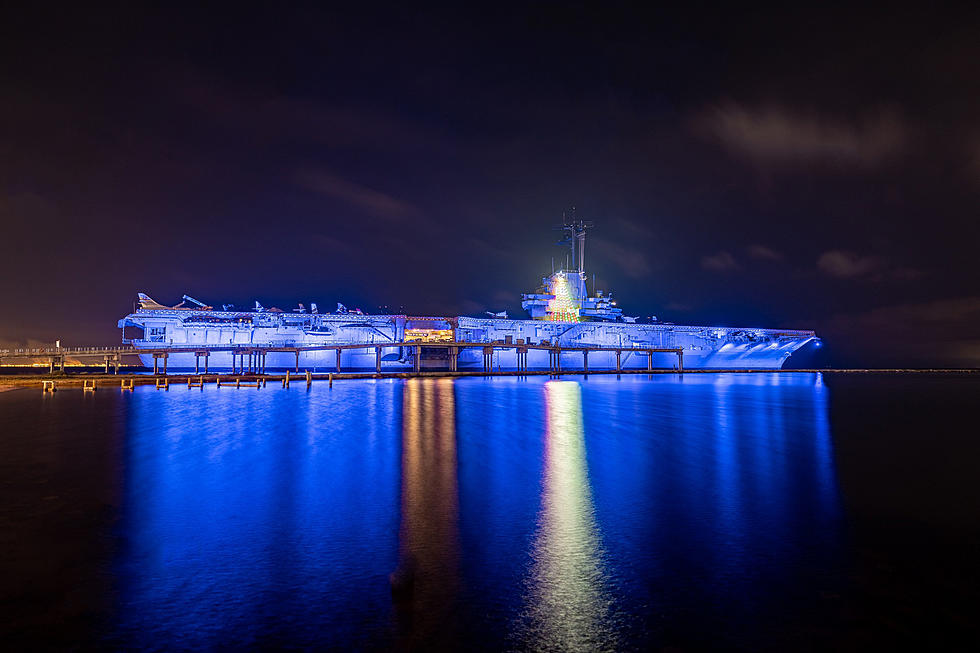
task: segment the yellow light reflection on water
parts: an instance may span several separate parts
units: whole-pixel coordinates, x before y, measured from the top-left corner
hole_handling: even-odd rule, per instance
[[[404,384],[403,407],[401,515],[399,565],[391,580],[400,626],[400,643],[409,648],[437,647],[440,641],[451,638],[453,626],[446,623],[458,589],[459,559],[457,456],[453,379],[411,379]]]
[[[547,424],[541,510],[532,549],[532,564],[527,584],[526,608],[519,631],[523,646],[535,650],[613,650],[617,648],[612,623],[612,604],[606,587],[601,542],[595,518],[587,467],[580,385],[575,382],[552,381],[545,384]]]

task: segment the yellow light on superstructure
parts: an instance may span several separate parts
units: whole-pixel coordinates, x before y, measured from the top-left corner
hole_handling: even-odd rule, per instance
[[[573,297],[566,278],[563,274],[555,275],[550,294],[555,295],[555,299],[549,300],[547,312],[550,314],[552,321],[570,321],[575,322],[580,321],[578,302]]]

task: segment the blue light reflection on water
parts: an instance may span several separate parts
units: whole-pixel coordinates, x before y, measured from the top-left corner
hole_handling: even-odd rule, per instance
[[[272,389],[140,390],[131,395],[125,468],[126,498],[120,530],[126,544],[120,556],[119,638],[130,645],[193,647],[276,643],[365,647],[469,645],[526,648],[561,640],[568,648],[642,646],[661,642],[748,642],[762,619],[789,619],[798,586],[828,583],[840,548],[840,511],[827,416],[827,391],[817,374],[593,377],[555,382],[536,378],[343,382],[306,391]],[[714,641],[695,631],[715,627]],[[392,581],[406,586],[393,594]]]
[[[827,419],[827,391],[813,375],[689,375],[681,381],[633,379],[611,384],[590,377],[583,392],[590,473],[600,526],[618,596],[628,597],[620,609],[633,614],[644,612],[662,617],[624,620],[630,641],[676,639],[690,643],[707,636],[696,632],[710,622],[723,642],[738,642],[750,637],[768,611],[772,619],[787,618],[777,614],[796,598],[801,586],[812,596],[836,583],[841,553],[841,508],[836,484]]]
[[[367,382],[336,386],[331,393],[253,391],[208,388],[208,396],[174,387],[169,393],[135,392],[126,464],[127,486],[124,526],[129,544],[125,557],[122,628],[141,645],[190,647],[271,642],[279,640],[355,642],[362,632],[370,633],[391,610],[387,576],[396,563],[400,464],[400,415],[391,407],[400,405],[400,383]]]

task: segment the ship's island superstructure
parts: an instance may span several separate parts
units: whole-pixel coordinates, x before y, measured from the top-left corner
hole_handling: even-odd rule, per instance
[[[391,343],[479,343],[509,345],[493,351],[493,369],[517,369],[517,344],[632,349],[683,349],[684,368],[725,369],[779,369],[793,352],[817,338],[814,331],[679,325],[655,322],[637,323],[637,318],[625,316],[610,293],[597,291],[590,297],[584,263],[585,236],[592,223],[577,221],[561,225],[571,250],[571,263],[543,278],[539,290],[522,295],[522,306],[532,319],[510,319],[505,312],[489,313],[487,317],[445,317],[367,314],[338,305],[335,313],[320,313],[316,304],[287,311],[264,307],[258,302],[248,311],[225,305],[220,311],[186,295],[178,306],[164,306],[140,292],[137,310],[118,321],[125,343],[148,352],[140,355],[143,365],[153,365],[152,351],[168,349],[172,368],[195,367],[195,351],[217,349],[209,356],[211,369],[233,368],[231,347],[291,348],[317,346],[325,348],[292,353],[269,351],[266,362],[267,368],[292,368],[296,362],[306,368],[334,369],[340,363],[344,369],[376,369],[376,347],[381,347],[381,368],[392,371],[413,369],[412,348]],[[477,368],[484,363],[480,347],[459,349],[458,369]],[[646,353],[624,351],[620,363],[622,369],[646,369],[650,362]],[[532,348],[527,354],[526,369],[549,369],[549,350]],[[437,347],[425,347],[421,368],[445,368],[448,356],[442,358]],[[590,368],[615,367],[615,351],[594,351],[589,359]],[[560,353],[563,369],[580,369],[583,364],[581,352]],[[675,355],[668,352],[652,353],[654,367],[670,368],[677,364]],[[362,349],[330,349],[328,345],[371,344]]]

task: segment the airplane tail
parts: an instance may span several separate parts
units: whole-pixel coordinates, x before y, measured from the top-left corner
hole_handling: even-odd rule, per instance
[[[144,293],[138,292],[139,307],[143,310],[166,310],[172,307],[165,306],[157,302]]]

